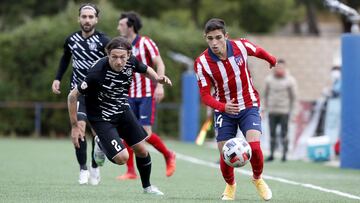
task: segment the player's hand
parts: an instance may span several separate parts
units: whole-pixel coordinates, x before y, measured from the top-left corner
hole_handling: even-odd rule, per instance
[[[158,84],[155,89],[154,94],[154,98],[157,103],[161,102],[163,100],[164,96],[164,89],[162,84]]]
[[[234,97],[231,101],[226,103],[225,106],[225,112],[227,113],[236,115],[237,114],[241,111],[240,110],[239,104],[234,103],[235,101]]]
[[[78,126],[73,126],[71,132],[72,143],[73,143],[76,148],[80,148],[79,139],[82,141],[84,141],[84,136],[85,136],[83,132]]]
[[[271,63],[269,60],[269,68],[272,69],[272,68],[277,66],[277,59],[273,56],[271,56]]]
[[[164,75],[165,76],[159,76],[158,80],[157,81],[161,84],[166,84],[170,86],[172,86],[172,82],[171,81],[168,77]]]
[[[58,80],[54,80],[52,84],[52,89],[53,93],[58,94],[62,93],[60,91],[60,81]]]

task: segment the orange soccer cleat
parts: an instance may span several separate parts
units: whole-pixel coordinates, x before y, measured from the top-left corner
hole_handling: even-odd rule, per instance
[[[124,174],[116,177],[116,179],[121,180],[133,180],[138,178],[136,174],[137,173],[131,172],[127,172]]]
[[[176,154],[174,152],[170,152],[170,157],[169,155],[166,159],[166,176],[168,177],[172,176],[175,171],[176,167]]]

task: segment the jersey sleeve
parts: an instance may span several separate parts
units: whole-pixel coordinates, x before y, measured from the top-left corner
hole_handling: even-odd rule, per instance
[[[68,37],[65,41],[63,49],[63,54],[60,60],[60,61],[57,73],[55,79],[61,81],[61,80],[67,69],[71,59],[71,49],[70,51],[68,40],[69,42],[69,38]]]
[[[134,64],[134,71],[140,73],[146,73],[147,71],[148,66],[138,60],[135,56],[131,55],[129,60],[130,62],[130,63]]]
[[[152,59],[155,58],[155,57],[160,55],[158,48],[154,41],[147,37],[146,37],[144,41],[144,43],[145,47],[149,54]]]
[[[195,61],[194,66],[194,70],[196,74],[197,79],[200,92],[200,96],[202,101],[205,105],[209,106],[221,112],[225,112],[225,104],[216,100],[215,98],[211,96],[211,80],[209,75],[208,75],[199,61]]]
[[[265,60],[273,66],[277,65],[276,64],[276,58],[270,54],[262,48],[261,47],[254,44],[246,39],[241,39],[240,41],[242,42],[245,47],[247,51],[248,55],[257,57]]]

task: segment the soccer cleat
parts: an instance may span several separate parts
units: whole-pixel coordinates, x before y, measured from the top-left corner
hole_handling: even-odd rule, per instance
[[[272,192],[269,187],[266,183],[262,178],[258,179],[253,179],[252,181],[254,185],[255,185],[258,193],[260,197],[264,199],[266,201],[270,200],[272,197]]]
[[[122,180],[131,180],[136,179],[138,178],[136,174],[137,173],[131,172],[126,172],[126,173],[120,176],[116,176],[118,177],[115,179]]]
[[[223,200],[235,200],[236,188],[236,183],[232,185],[226,184],[226,186],[221,198]]]
[[[80,185],[87,184],[88,184],[90,174],[88,170],[82,170],[81,168],[79,175],[79,179],[78,181]]]
[[[101,178],[100,174],[100,170],[99,167],[95,168],[90,167],[90,174],[89,181],[91,185],[98,185],[100,182]]]
[[[166,176],[168,177],[172,176],[175,171],[176,167],[176,154],[174,152],[170,152],[170,156],[166,158]]]
[[[150,185],[152,186],[149,186],[145,188],[144,189],[144,194],[148,194],[159,195],[161,196],[165,194],[159,190],[156,186]]]
[[[94,160],[98,166],[103,166],[105,161],[105,155],[103,151],[101,149],[99,145],[99,141],[100,141],[98,137],[99,136],[95,136],[94,154],[93,156]]]

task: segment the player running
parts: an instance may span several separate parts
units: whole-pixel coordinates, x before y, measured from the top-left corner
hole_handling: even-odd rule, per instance
[[[95,131],[97,135],[100,147],[105,153],[108,159],[114,163],[121,165],[126,163],[129,157],[128,151],[123,143],[123,139],[133,149],[136,157],[137,166],[140,176],[144,193],[159,195],[164,195],[159,189],[150,184],[151,162],[150,154],[147,150],[143,141],[148,137],[147,133],[138,122],[128,103],[128,90],[132,82],[132,76],[135,71],[143,74],[147,77],[160,83],[171,85],[171,81],[165,76],[158,76],[152,68],[138,61],[131,53],[132,47],[126,38],[120,37],[116,37],[110,41],[106,48],[107,56],[99,60],[89,71],[84,81],[79,83],[70,93],[68,97],[68,107],[72,129],[73,143],[76,147],[80,146],[78,140],[85,137],[78,124],[76,113],[76,103],[80,95],[85,95],[85,104],[88,115],[88,119],[92,127]]]
[[[166,176],[169,177],[174,173],[176,166],[176,162],[175,153],[169,150],[159,136],[151,130],[154,122],[156,107],[156,103],[160,102],[164,97],[164,90],[163,85],[155,82],[136,72],[133,76],[133,81],[129,90],[129,103],[136,117],[148,134],[147,142],[156,148],[164,156],[166,164]],[[140,35],[139,31],[142,27],[140,16],[134,12],[123,12],[120,17],[117,28],[121,36],[126,37],[131,44],[133,45],[132,52],[137,59],[146,65],[157,68],[157,74],[161,76],[165,74],[165,66],[155,43],[149,37]],[[127,172],[123,175],[116,177],[120,180],[133,179],[137,178],[134,167],[133,154],[132,150],[128,146],[129,158],[127,165]]]
[[[209,47],[197,58],[194,64],[194,69],[196,73],[202,101],[207,105],[215,109],[214,121],[216,138],[220,155],[220,168],[226,184],[225,190],[222,196],[222,200],[235,200],[236,184],[234,174],[234,168],[227,165],[222,157],[222,149],[225,142],[230,139],[236,137],[238,126],[246,138],[252,149],[252,154],[251,163],[253,174],[252,180],[260,196],[265,200],[270,200],[272,197],[272,192],[261,176],[263,169],[263,155],[260,146],[261,124],[261,119],[259,113],[260,102],[258,93],[254,88],[248,67],[248,56],[255,56],[265,60],[270,63],[270,68],[276,64],[276,58],[272,56],[259,46],[257,46],[245,39],[232,40],[228,38],[228,34],[225,29],[225,21],[213,18],[206,23],[204,31],[204,36]],[[212,96],[210,92],[212,85],[216,93]]]

